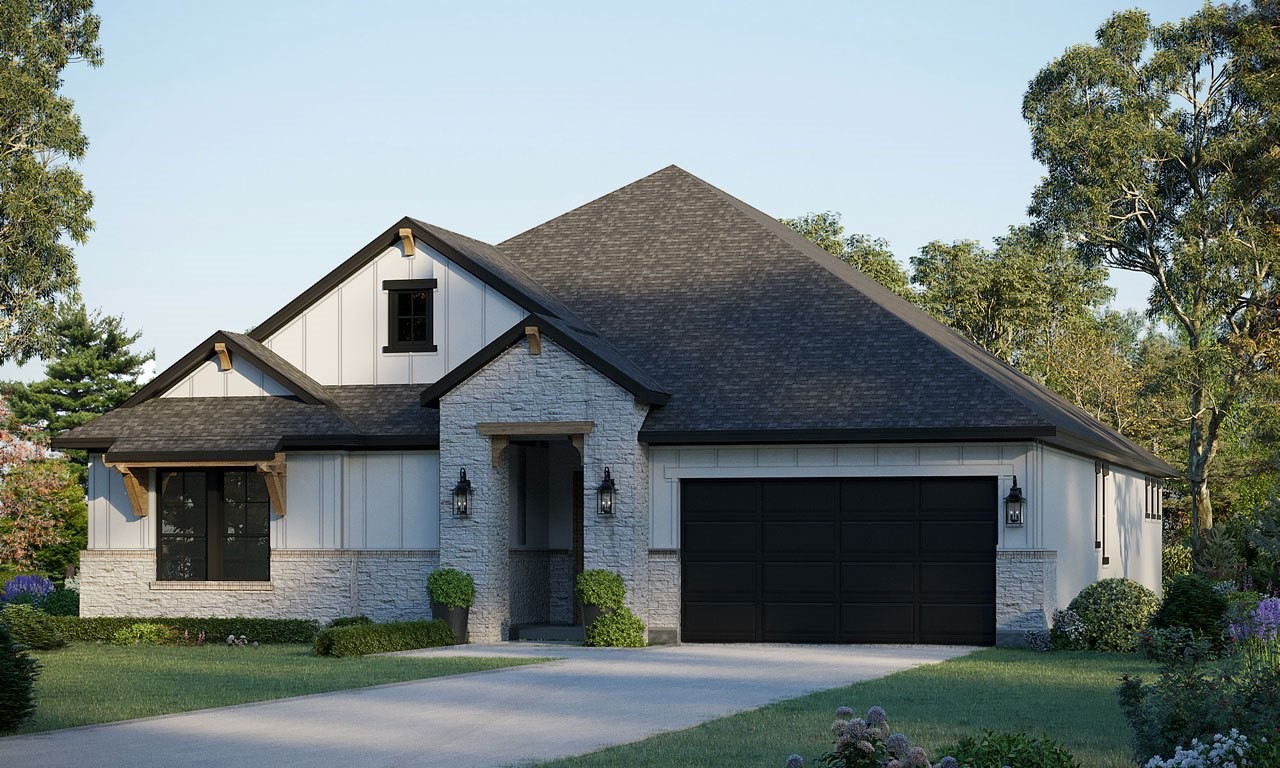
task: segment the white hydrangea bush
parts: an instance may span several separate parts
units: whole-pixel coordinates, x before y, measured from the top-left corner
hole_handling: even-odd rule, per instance
[[[1172,757],[1165,759],[1160,756],[1154,756],[1145,764],[1144,768],[1265,768],[1261,766],[1254,767],[1248,758],[1250,746],[1246,737],[1233,728],[1227,735],[1215,734],[1210,742],[1202,742],[1197,739],[1193,739],[1189,748],[1177,747]]]

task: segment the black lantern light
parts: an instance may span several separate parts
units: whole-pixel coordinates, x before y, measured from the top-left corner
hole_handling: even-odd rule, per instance
[[[460,470],[459,479],[452,492],[453,500],[453,508],[455,516],[464,517],[469,514],[469,501],[472,491],[472,485],[467,476],[465,468]]]
[[[1025,498],[1017,483],[1016,474],[1009,492],[1005,500],[1006,526],[1013,527],[1021,527],[1024,523]]]
[[[598,513],[601,515],[613,515],[616,493],[616,487],[611,475],[610,469],[605,468],[603,480],[597,490],[598,504]]]

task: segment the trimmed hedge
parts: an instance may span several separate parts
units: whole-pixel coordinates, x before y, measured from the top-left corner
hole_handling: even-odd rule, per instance
[[[1139,632],[1147,627],[1149,620],[1159,607],[1159,600],[1153,592],[1137,582],[1123,578],[1108,578],[1093,583],[1083,589],[1069,604],[1069,609],[1077,614],[1084,626],[1083,643],[1088,650],[1108,652],[1135,652],[1139,646]]]
[[[128,627],[121,629],[114,633],[111,639],[111,644],[123,646],[148,646],[171,645],[176,644],[178,633],[170,627],[160,624],[145,622],[138,622]]]
[[[621,607],[614,611],[602,615],[587,628],[585,645],[595,647],[644,647],[646,643],[645,624],[626,607]]]
[[[0,610],[0,623],[6,624],[15,640],[34,650],[50,650],[64,647],[67,642],[55,619],[29,605],[13,603]]]
[[[1216,642],[1221,638],[1223,627],[1223,618],[1228,606],[1227,599],[1216,591],[1212,582],[1199,574],[1177,575],[1169,581],[1163,603],[1151,620],[1153,626],[1159,628],[1186,627],[1201,636],[1207,637]]]
[[[49,615],[62,616],[78,616],[80,596],[78,590],[72,589],[59,588],[49,594],[45,599],[40,608]]]
[[[441,620],[423,620],[377,624],[352,625],[326,628],[315,637],[313,649],[317,656],[343,657],[454,645],[456,641],[452,630],[446,622]]]
[[[229,635],[244,636],[261,644],[312,643],[319,629],[318,621],[295,619],[169,617],[100,617],[56,616],[51,618],[59,627],[63,635],[69,640],[110,642],[116,633],[138,623],[162,624],[171,628],[179,635],[186,630],[192,638],[205,631],[208,642],[215,643],[223,641]]]
[[[326,628],[372,624],[373,622],[369,617],[362,615],[354,615],[356,616],[340,617],[336,618],[330,621]]]
[[[606,613],[620,609],[624,606],[625,586],[621,575],[604,569],[588,569],[577,575],[575,583],[575,598],[580,604],[597,606]]]

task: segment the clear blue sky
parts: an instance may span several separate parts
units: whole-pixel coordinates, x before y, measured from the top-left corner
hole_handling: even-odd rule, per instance
[[[1097,26],[1125,1],[670,3],[221,2],[198,3],[100,1],[105,66],[70,70],[66,81],[92,145],[82,169],[95,198],[96,229],[77,257],[88,305],[124,316],[165,368],[215,329],[243,330],[258,323],[405,213],[495,243],[673,162],[775,216],[839,210],[849,230],[886,238],[903,261],[930,239],[988,239],[1020,221],[1042,169],[1033,161],[1019,105],[1028,80],[1070,44],[1092,41]],[[1181,18],[1200,7],[1196,0],[1143,3],[1158,21]],[[1133,277],[1119,283],[1121,306],[1141,306],[1146,287]],[[5,377],[40,378],[35,364],[1,371]]]

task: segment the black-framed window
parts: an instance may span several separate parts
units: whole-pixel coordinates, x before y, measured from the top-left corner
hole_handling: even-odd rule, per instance
[[[383,282],[383,289],[388,292],[388,344],[384,347],[383,352],[433,352],[438,349],[434,342],[433,313],[433,297],[438,282],[434,279],[416,280],[389,280]]]
[[[269,497],[263,476],[251,469],[160,471],[157,476],[158,518],[157,581],[268,581],[270,577]]]

